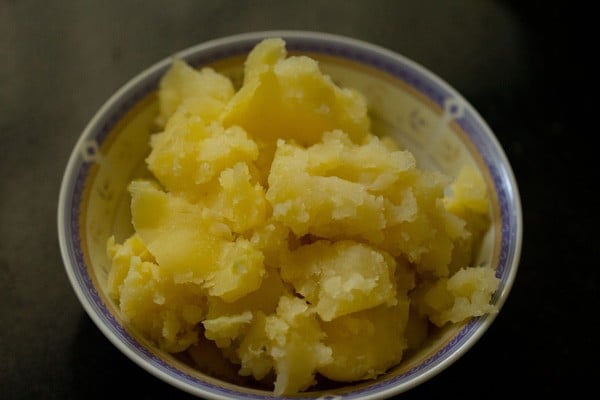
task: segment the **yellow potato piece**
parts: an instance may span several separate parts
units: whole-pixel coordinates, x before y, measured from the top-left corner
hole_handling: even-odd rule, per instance
[[[499,280],[495,275],[495,271],[489,267],[462,268],[449,278],[443,278],[433,282],[424,282],[415,293],[413,297],[416,306],[421,314],[427,316],[436,326],[442,326],[449,322],[459,322],[469,318],[496,312],[496,308],[489,303],[498,286]]]
[[[474,167],[464,166],[460,171],[457,177],[450,187],[452,195],[446,199],[446,207],[455,214],[459,214],[467,210],[471,210],[476,213],[480,214],[484,214],[488,213],[489,201],[487,190],[483,178]]]
[[[109,237],[107,244],[107,253],[112,262],[107,281],[107,290],[110,297],[117,300],[120,298],[123,283],[131,267],[132,263],[145,262],[155,262],[154,258],[150,253],[141,239],[138,234],[133,234],[121,244],[116,244],[114,236]]]
[[[252,319],[252,312],[246,310],[244,313],[230,316],[229,315],[225,315],[210,319],[209,318],[205,319],[202,323],[205,329],[205,337],[214,341],[219,348],[230,347],[232,341],[240,337],[248,327]]]
[[[340,316],[384,304],[393,305],[397,302],[394,278],[395,262],[392,257],[366,245],[350,241],[339,241],[334,243],[323,241],[319,241],[309,245],[302,246],[292,252],[287,262],[282,265],[281,274],[284,280],[290,282],[298,293],[315,306],[315,310],[323,321],[329,321]]]
[[[188,282],[200,285],[208,290],[208,294],[221,297],[226,301],[232,301],[257,289],[260,285],[264,271],[263,257],[261,252],[255,249],[249,241],[243,238],[233,239],[228,229],[219,221],[206,216],[202,207],[188,203],[183,199],[171,194],[161,191],[158,187],[147,181],[134,181],[129,185],[132,196],[132,215],[134,228],[160,266],[171,273],[176,283]]]
[[[331,349],[322,343],[325,336],[314,313],[305,301],[297,298],[282,296],[275,315],[271,315],[266,318],[265,325],[266,335],[270,341],[270,356],[272,357],[277,377],[274,384],[274,395],[292,394],[307,389],[315,383],[315,376],[317,369],[331,362]]]
[[[113,283],[112,296],[117,295],[120,309],[125,319],[136,329],[158,343],[161,348],[171,352],[178,352],[184,350],[197,341],[198,333],[195,326],[204,318],[206,311],[205,302],[200,295],[201,290],[198,286],[188,284],[180,285],[176,284],[167,271],[162,270],[154,261],[138,236],[135,234],[120,245],[109,240],[109,253],[114,254],[113,263],[109,276],[109,282]]]
[[[274,364],[274,360],[269,351],[271,347],[271,341],[267,335],[266,328],[266,315],[261,311],[257,311],[246,334],[240,343],[237,352],[240,362],[240,367],[238,373],[243,376],[253,376],[254,379],[259,380],[264,378],[273,370]]]
[[[209,208],[214,215],[223,220],[230,226],[233,232],[240,233],[244,232],[262,225],[266,222],[266,217],[268,209],[268,205],[265,196],[265,190],[259,183],[254,182],[247,164],[239,162],[232,167],[222,171],[218,179],[219,187],[214,187],[211,193],[207,194],[204,200],[201,200],[202,204]]]
[[[344,316],[322,324],[326,337],[324,343],[331,348],[333,361],[318,369],[320,373],[332,380],[349,382],[374,378],[384,373],[391,367],[399,363],[407,346],[404,333],[408,318],[409,308],[409,302],[407,296],[402,296],[395,307],[382,306]]]
[[[153,135],[151,139],[151,146],[152,150],[146,160],[149,169],[164,187],[173,192],[181,192],[197,198],[207,191],[206,185],[219,176],[222,171],[232,167],[241,162],[251,162],[258,157],[258,149],[256,143],[248,137],[244,130],[236,126],[226,129],[216,123],[208,124],[198,117],[183,117],[178,121],[167,125],[165,131]]]
[[[244,84],[227,105],[221,117],[224,126],[239,125],[259,140],[275,142],[278,138],[291,139],[302,145],[313,144],[319,140],[324,132],[337,129],[347,132],[353,140],[359,142],[368,135],[370,126],[365,99],[355,90],[339,88],[328,76],[321,73],[317,61],[307,57],[286,57],[285,44],[281,39],[267,39],[256,46],[249,55],[245,71]]]
[[[386,224],[384,212],[384,200],[382,196],[370,192],[363,183],[354,181],[335,175],[335,170],[344,170],[342,166],[333,166],[340,153],[351,154],[355,148],[344,133],[338,132],[326,135],[326,139],[320,146],[316,145],[307,149],[279,140],[275,155],[268,178],[269,186],[266,196],[273,209],[273,218],[287,226],[299,237],[308,233],[322,237],[334,239],[345,236],[356,236],[376,243],[382,240],[382,230]],[[342,147],[338,153],[331,147]],[[326,163],[332,166],[329,172]]]
[[[185,61],[174,59],[170,68],[160,81],[159,96],[159,112],[158,121],[163,126],[183,103],[188,112],[209,120],[216,118],[234,94],[234,87],[229,79],[209,68],[204,68],[199,71],[190,67]]]

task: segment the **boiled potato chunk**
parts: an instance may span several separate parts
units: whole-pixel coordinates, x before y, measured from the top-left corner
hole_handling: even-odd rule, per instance
[[[107,244],[107,253],[112,262],[107,281],[107,290],[110,297],[117,300],[120,298],[123,283],[131,267],[132,263],[147,262],[155,262],[154,258],[150,253],[141,239],[138,234],[133,234],[121,244],[116,243],[114,236],[109,237]]]
[[[405,205],[404,207],[396,208],[397,212],[404,213],[406,208],[411,209],[415,208],[416,212],[409,218],[396,218],[392,221],[388,218],[389,222],[384,231],[384,240],[379,245],[393,255],[406,257],[415,267],[423,275],[448,276],[450,266],[457,242],[469,237],[470,233],[465,227],[465,221],[447,210],[445,206],[444,195],[445,188],[450,182],[447,177],[432,171],[415,171],[406,175],[401,184],[391,188],[387,192],[388,198],[397,205]]]
[[[305,301],[297,298],[284,296],[280,301],[275,315],[268,316],[265,322],[265,329],[268,337],[271,342],[270,354],[274,362],[274,368],[277,375],[274,391],[275,395],[290,394],[305,390],[315,383],[315,374],[317,369],[331,362],[331,349],[322,343],[326,335],[321,329],[317,317]]]
[[[216,123],[207,124],[198,117],[182,118],[179,122],[169,122],[165,131],[152,135],[151,146],[152,150],[147,159],[148,168],[165,188],[174,192],[182,192],[197,197],[206,192],[206,184],[217,178],[222,171],[241,162],[250,162],[258,158],[258,149],[256,143],[250,139],[244,130],[236,126],[226,129]]]
[[[280,299],[275,313],[266,316],[262,311],[257,311],[247,333],[242,340],[237,352],[241,366],[239,373],[244,376],[252,375],[257,380],[264,378],[273,368],[276,373],[276,379],[274,383],[274,395],[293,394],[306,389],[314,384],[317,369],[331,362],[331,349],[322,343],[325,337],[314,311],[304,300],[284,294]]]
[[[488,214],[489,198],[486,186],[482,176],[474,167],[464,166],[459,172],[458,176],[450,186],[451,196],[446,199],[446,207],[455,214],[461,214],[469,210],[479,214]]]
[[[442,326],[449,322],[459,322],[469,318],[495,312],[495,307],[489,303],[498,286],[499,280],[495,275],[495,271],[489,267],[462,268],[449,278],[443,278],[433,282],[426,282],[414,293],[415,304],[421,313],[427,317],[438,326]]]
[[[396,304],[396,288],[394,280],[395,262],[392,257],[366,245],[350,241],[341,241],[335,242],[319,241],[309,245],[302,246],[292,252],[287,262],[282,265],[281,276],[293,285],[297,293],[301,294],[311,304],[315,305],[315,310],[323,321],[329,321],[340,316],[384,304],[391,305]]]
[[[210,68],[204,68],[199,71],[191,67],[185,62],[178,59],[174,59],[170,68],[160,81],[159,93],[159,107],[160,113],[158,119],[159,124],[164,125],[175,112],[183,105],[187,111],[208,120],[216,118],[234,94],[234,87],[229,79]]]
[[[261,252],[255,249],[249,241],[241,237],[233,241],[230,231],[219,221],[211,218],[204,213],[202,207],[189,203],[184,199],[163,191],[149,181],[134,181],[129,186],[132,197],[132,221],[136,231],[163,270],[169,271],[177,283],[189,282],[197,284],[208,290],[209,295],[221,297],[224,301],[233,301],[257,289],[260,285],[264,271],[263,257]]]
[[[207,318],[214,318],[226,315],[236,315],[245,313],[246,311],[261,312],[267,315],[275,312],[279,303],[280,298],[285,295],[291,295],[293,294],[281,279],[279,271],[271,269],[267,269],[261,283],[261,286],[256,290],[232,302],[228,302],[218,297],[210,296],[207,299]]]
[[[350,181],[338,176],[326,174],[322,175],[311,174],[310,167],[319,161],[313,159],[318,150],[312,151],[283,141],[279,141],[268,179],[269,187],[266,196],[273,208],[273,218],[289,227],[298,237],[308,233],[327,238],[336,238],[346,236],[354,236],[377,242],[382,239],[382,230],[385,226],[384,207],[384,197],[369,192],[362,183]]]
[[[159,344],[161,348],[171,352],[178,352],[184,350],[197,341],[198,332],[194,327],[204,318],[206,311],[205,303],[200,294],[201,290],[198,286],[188,284],[180,285],[176,284],[167,271],[162,270],[152,259],[138,235],[134,234],[121,245],[110,240],[108,244],[108,252],[114,255],[113,266],[109,275],[109,281],[113,284],[111,292],[113,296],[118,295],[119,306],[124,317],[136,329],[146,335]],[[126,273],[123,274],[126,263],[128,263]]]
[[[274,360],[269,351],[271,347],[271,339],[267,336],[266,326],[267,316],[261,311],[257,311],[245,336],[241,341],[237,351],[237,355],[240,361],[240,367],[238,373],[243,376],[252,376],[257,380],[261,380],[274,369]]]
[[[404,334],[408,318],[409,308],[409,302],[407,296],[402,296],[395,307],[382,306],[343,316],[322,324],[323,330],[326,334],[325,344],[331,348],[333,361],[320,368],[319,372],[332,380],[349,382],[374,378],[383,373],[400,361],[407,346]]]
[[[298,143],[305,145],[317,142],[324,132],[337,129],[347,132],[353,140],[359,142],[368,135],[370,126],[365,99],[360,93],[348,88],[339,88],[330,77],[320,72],[317,61],[307,57],[286,57],[285,43],[279,39],[267,39],[256,46],[249,55],[245,67],[244,84],[227,105],[220,119],[226,127],[237,125],[242,127],[254,137],[263,141],[275,141],[280,138],[292,139]]]
[[[252,312],[246,310],[244,313],[236,315],[224,315],[210,319],[205,319],[202,323],[205,329],[205,337],[214,341],[218,347],[222,348],[229,347],[232,341],[240,337],[248,327],[250,322],[252,321]]]
[[[247,164],[239,162],[233,166],[222,171],[218,179],[218,185],[213,186],[213,191],[205,196],[200,202],[209,209],[216,216],[221,219],[230,227],[233,232],[240,233],[248,231],[265,223],[268,210],[268,204],[265,197],[265,190],[259,183],[254,180]]]
[[[483,239],[490,225],[489,207],[490,201],[485,182],[479,172],[473,166],[464,166],[450,187],[450,194],[444,199],[446,207],[449,211],[464,221],[464,228],[469,234],[463,235],[456,240],[453,255],[453,263],[450,265],[452,272],[464,267],[472,264]]]
[[[261,252],[254,248],[248,240],[241,237],[231,242],[225,242],[220,249],[219,257],[215,264],[218,267],[214,274],[207,279],[203,285],[204,287],[209,289],[208,293],[212,296],[216,296],[228,302],[234,301],[256,290],[260,287],[265,271],[264,263],[263,262],[264,258]]]
[[[254,246],[261,250],[265,257],[265,265],[272,267],[279,268],[287,255],[292,242],[296,242],[295,238],[291,235],[288,227],[278,222],[269,219],[267,223],[254,229],[253,233],[250,239]]]
[[[201,208],[189,203],[181,198],[163,191],[156,185],[149,181],[134,181],[128,186],[132,197],[131,206],[133,226],[138,234],[158,263],[164,269],[170,271],[178,282],[188,282],[201,283],[215,273],[217,257],[223,244],[230,236],[230,232],[226,230],[219,236],[210,233],[212,223],[217,226],[211,230],[218,231],[218,221],[212,221],[204,216]]]

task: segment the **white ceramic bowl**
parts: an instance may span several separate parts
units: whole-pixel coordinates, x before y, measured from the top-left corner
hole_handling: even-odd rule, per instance
[[[422,166],[438,168],[454,176],[464,163],[475,165],[481,171],[492,195],[492,227],[481,250],[481,261],[492,265],[501,284],[492,301],[500,310],[507,297],[517,272],[522,240],[522,217],[518,188],[509,162],[496,138],[486,123],[463,97],[441,79],[413,61],[381,47],[349,38],[314,32],[290,31],[270,31],[236,35],[200,44],[173,55],[197,67],[210,65],[233,79],[240,79],[244,57],[262,38],[283,37],[289,53],[305,53],[318,60],[323,71],[343,85],[356,88],[366,94],[376,133],[392,135],[415,154]],[[106,294],[105,285],[109,262],[105,252],[106,238],[113,233],[120,241],[132,231],[129,215],[129,200],[125,185],[143,171],[151,123],[157,110],[156,93],[158,82],[170,65],[170,57],[155,64],[132,79],[107,101],[83,131],[72,153],[64,174],[58,206],[58,234],[65,268],[73,288],[84,308],[105,336],[128,357],[153,375],[187,392],[204,398],[225,399],[255,399],[272,398],[272,393],[219,380],[194,369],[172,356],[161,351],[134,333],[125,325],[117,307]],[[440,330],[428,345],[376,380],[324,391],[308,391],[293,398],[364,399],[385,398],[405,391],[431,378],[449,366],[474,345],[489,327],[497,314],[491,314]]]

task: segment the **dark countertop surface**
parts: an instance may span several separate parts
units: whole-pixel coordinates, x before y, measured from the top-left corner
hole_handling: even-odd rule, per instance
[[[482,339],[450,368],[399,397],[406,399],[430,399],[449,394],[465,399],[508,398],[523,391],[541,396],[569,393],[574,396],[600,376],[598,361],[599,251],[596,185],[598,173],[592,135],[596,134],[591,90],[585,87],[593,67],[585,59],[598,45],[581,52],[578,45],[591,41],[594,24],[588,21],[593,11],[560,2],[480,0],[366,1],[57,1],[49,2],[0,0],[0,322],[0,399],[108,399],[130,387],[139,399],[192,398],[140,369],[109,342],[89,318],[75,296],[64,270],[57,240],[56,214],[59,188],[68,157],[84,126],[109,96],[138,72],[176,51],[207,40],[240,32],[276,29],[301,29],[342,34],[379,44],[419,62],[451,84],[481,113],[498,137],[513,167],[521,192],[525,229],[520,269],[506,305]]]

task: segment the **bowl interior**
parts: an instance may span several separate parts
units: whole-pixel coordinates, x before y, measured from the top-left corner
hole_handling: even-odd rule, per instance
[[[512,173],[504,155],[489,129],[469,104],[446,84],[414,63],[375,47],[367,47],[354,41],[337,38],[276,33],[266,33],[217,41],[177,54],[196,67],[211,66],[237,83],[241,82],[245,55],[257,41],[266,36],[285,37],[290,54],[306,54],[318,60],[322,70],[342,86],[353,87],[366,95],[375,134],[393,136],[401,145],[414,153],[421,168],[438,169],[454,177],[464,164],[473,165],[481,172],[488,186],[492,202],[492,224],[479,251],[478,264],[494,266],[502,283],[492,302],[501,306],[512,284],[520,251],[520,206]],[[125,186],[135,177],[149,176],[144,161],[149,151],[148,143],[150,134],[156,131],[154,121],[158,108],[156,91],[158,80],[170,63],[164,60],[130,82],[107,103],[90,124],[78,143],[68,167],[61,195],[59,223],[62,246],[68,272],[76,291],[89,314],[108,337],[133,360],[153,374],[191,393],[211,397],[238,397],[243,393],[253,398],[271,397],[270,391],[240,386],[244,384],[210,368],[219,360],[207,354],[206,370],[199,371],[172,355],[162,352],[124,325],[118,308],[106,295],[106,282],[110,262],[106,254],[106,240],[112,234],[120,242],[133,232],[129,208],[131,200]],[[300,394],[311,397],[345,395],[350,398],[388,395],[406,390],[436,374],[449,365],[476,341],[494,319],[493,314],[439,330],[420,351],[407,355],[402,364],[378,379],[351,386],[321,388],[317,391]]]

